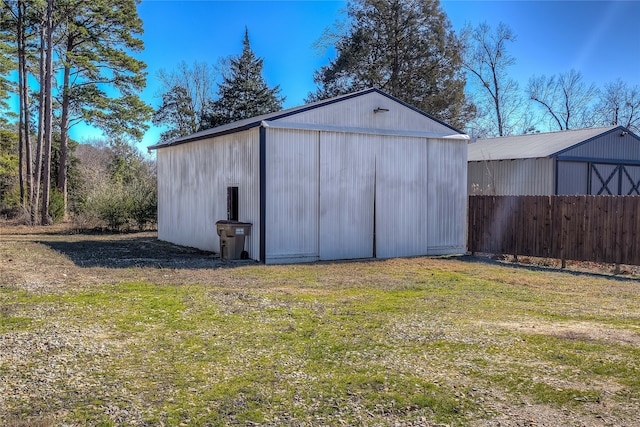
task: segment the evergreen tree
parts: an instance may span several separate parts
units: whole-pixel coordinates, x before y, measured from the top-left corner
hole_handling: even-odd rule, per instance
[[[18,179],[18,162],[19,162],[17,150],[18,140],[18,134],[13,131],[5,129],[0,129],[0,215],[6,210],[17,209],[20,204],[20,197]]]
[[[349,23],[345,32],[338,36],[335,46],[337,56],[314,74],[317,90],[308,97],[309,102],[371,87],[378,88],[454,126],[462,127],[471,117],[475,109],[464,96],[465,77],[462,71],[461,44],[451,28],[451,25],[438,0],[350,0],[347,10]]]
[[[28,192],[28,200],[32,201],[33,191],[31,144],[28,114],[29,108],[29,92],[27,80],[27,67],[26,63],[27,47],[31,25],[25,0],[10,1],[6,0],[3,3],[1,30],[3,34],[0,38],[0,52],[14,53],[17,60],[17,85],[19,102],[18,125],[18,147],[19,165],[18,169],[20,192],[21,207],[25,208],[29,206],[26,197]],[[0,73],[7,70],[7,62],[2,60],[4,54],[0,54]],[[0,98],[4,88],[8,87],[0,82]],[[11,47],[10,41],[14,42],[15,52]],[[8,43],[1,41],[5,39]]]
[[[161,132],[160,141],[167,141],[197,132],[196,122],[196,118],[191,108],[192,100],[184,87],[176,85],[162,95],[162,103],[154,115],[153,122],[156,126],[165,124],[169,126],[168,130]]]
[[[12,90],[12,84],[7,75],[16,67],[14,58],[16,55],[12,48],[11,43],[13,34],[9,35],[7,31],[7,27],[11,28],[12,23],[11,10],[6,7],[0,7],[0,110],[3,114],[0,118],[0,123],[3,127],[7,125],[7,121],[5,116],[8,112],[9,108],[7,101],[9,94]]]
[[[223,77],[223,81],[218,85],[218,93],[219,99],[211,104],[209,112],[203,121],[203,128],[214,127],[263,114],[279,111],[285,98],[281,96],[279,86],[270,89],[262,76],[263,59],[257,57],[251,49],[247,30],[245,30],[242,54],[235,58],[231,58],[228,71]]]

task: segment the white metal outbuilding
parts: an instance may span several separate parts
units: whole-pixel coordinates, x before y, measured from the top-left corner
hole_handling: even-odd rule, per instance
[[[468,145],[468,194],[519,195],[640,195],[640,138],[622,126],[614,125],[605,127],[570,130],[555,132],[500,137],[481,140]]]
[[[219,252],[220,248],[215,221],[232,218],[253,224],[252,231],[245,244],[249,257],[267,263],[303,262],[307,261],[464,253],[466,249],[467,163],[467,136],[453,128],[377,89],[363,91],[229,124],[149,147],[157,151],[158,179],[158,235],[160,239],[182,245]]]

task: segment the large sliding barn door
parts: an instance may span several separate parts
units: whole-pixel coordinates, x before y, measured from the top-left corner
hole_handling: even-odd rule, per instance
[[[429,238],[429,222],[428,213],[430,206],[435,204],[428,197],[429,178],[428,161],[428,145],[424,139],[396,137],[392,144],[383,144],[376,161],[376,256],[382,258],[419,255],[427,253]]]
[[[319,245],[320,259],[325,260],[364,258],[373,257],[374,203],[374,186],[375,180],[374,169],[375,149],[372,145],[371,136],[322,132],[320,144],[320,184],[319,188],[320,210]]]

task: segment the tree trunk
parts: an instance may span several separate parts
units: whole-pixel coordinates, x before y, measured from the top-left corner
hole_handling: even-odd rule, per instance
[[[42,215],[41,221],[42,225],[50,225],[49,208],[49,203],[51,161],[52,127],[52,100],[53,36],[53,16],[54,0],[48,0],[47,5],[46,32],[46,69],[44,82],[41,83],[45,85],[44,131],[44,154],[43,187],[43,195],[41,215]]]
[[[20,61],[22,65],[22,71],[21,75],[22,79],[22,101],[24,121],[24,144],[26,167],[27,208],[29,211],[33,201],[34,192],[33,187],[33,167],[29,113],[29,97],[28,70],[26,62],[26,30],[23,25],[20,37],[22,47]],[[19,7],[22,16],[26,16],[26,6],[23,0],[20,0]]]
[[[37,217],[39,210],[41,181],[42,177],[42,166],[43,144],[44,135],[43,131],[44,123],[45,86],[45,45],[46,33],[44,22],[40,29],[40,43],[39,52],[40,56],[39,61],[40,68],[39,75],[40,86],[39,93],[38,120],[38,130],[36,146],[36,152],[35,173],[36,171],[35,188],[34,203],[31,210],[31,216],[33,225],[37,222]]]
[[[24,90],[23,85],[23,76],[25,68],[24,59],[25,59],[24,50],[24,30],[22,12],[22,1],[19,1],[17,7],[17,13],[16,17],[17,21],[17,34],[18,72],[19,113],[18,132],[18,148],[19,162],[18,166],[19,172],[20,202],[20,207],[25,208],[25,195],[24,172],[24,126],[26,114],[23,101]]]
[[[34,195],[33,162],[33,156],[30,131],[29,108],[28,87],[27,77],[26,73],[23,77],[24,81],[24,88],[25,94],[24,103],[25,115],[24,134],[25,148],[26,176],[26,184],[28,200],[28,206],[29,210],[33,202]]]
[[[492,74],[495,94],[494,95],[494,104],[496,113],[496,117],[498,126],[498,130],[499,136],[504,136],[503,121],[501,110],[500,95],[500,87],[497,74],[498,72],[495,65],[492,64]]]
[[[59,192],[63,195],[64,213],[65,220],[67,216],[67,176],[68,138],[69,116],[69,92],[70,66],[66,64],[64,70],[63,79],[62,98],[60,132],[60,152],[58,176],[57,187]],[[69,40],[69,44],[71,44],[71,40]]]

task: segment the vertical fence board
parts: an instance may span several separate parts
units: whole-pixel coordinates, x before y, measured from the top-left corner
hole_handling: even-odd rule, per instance
[[[561,259],[563,255],[562,250],[563,245],[562,238],[562,228],[563,224],[562,211],[562,197],[551,197],[550,202],[551,235],[550,237],[551,245],[551,257]]]
[[[575,255],[574,254],[575,247],[572,243],[570,239],[574,234],[575,222],[573,216],[572,201],[567,197],[562,197],[561,212],[563,221],[561,231],[562,229],[562,259],[573,259]]]
[[[637,231],[640,224],[637,223],[638,215],[637,211],[639,203],[638,202],[640,198],[625,198],[623,201],[623,219],[624,223],[622,229],[623,229],[622,244],[622,259],[637,259],[638,255],[638,250],[637,245],[633,243],[638,239]]]
[[[596,241],[595,237],[594,224],[593,197],[585,197],[584,224],[584,239],[583,258],[580,260],[593,260],[595,256],[595,251],[594,245]]]
[[[545,197],[541,199],[541,209],[543,209],[544,218],[543,243],[543,250],[541,253],[545,257],[553,257],[552,247],[553,227],[551,205],[551,197]]]
[[[571,230],[570,236],[575,240],[573,247],[574,251],[566,258],[576,260],[585,260],[586,255],[585,240],[585,235],[587,232],[585,225],[585,216],[584,214],[586,209],[587,199],[582,197],[578,198],[573,197],[572,200],[571,211],[572,209],[571,215],[574,223],[574,227]]]
[[[469,196],[468,249],[472,252],[536,256],[587,261],[640,265],[640,197],[634,196]]]
[[[603,262],[611,262],[612,258],[614,257],[616,241],[616,233],[617,229],[615,225],[615,205],[612,203],[613,197],[602,198],[603,206],[603,241],[601,257],[598,261]],[[604,241],[605,237],[607,241]]]
[[[595,197],[591,199],[592,203],[591,210],[593,214],[592,221],[593,228],[590,231],[594,234],[593,245],[593,252],[592,261],[601,261],[604,256],[604,242],[603,238],[606,232],[606,226],[605,222],[606,212],[606,206],[604,206],[604,199]],[[598,235],[601,238],[597,238]]]
[[[621,230],[620,242],[621,246],[620,251],[620,255],[621,259],[629,259],[633,258],[632,247],[632,243],[629,238],[631,231],[631,225],[635,219],[632,210],[632,206],[630,201],[623,199],[621,209],[621,215],[620,213],[622,223]]]

